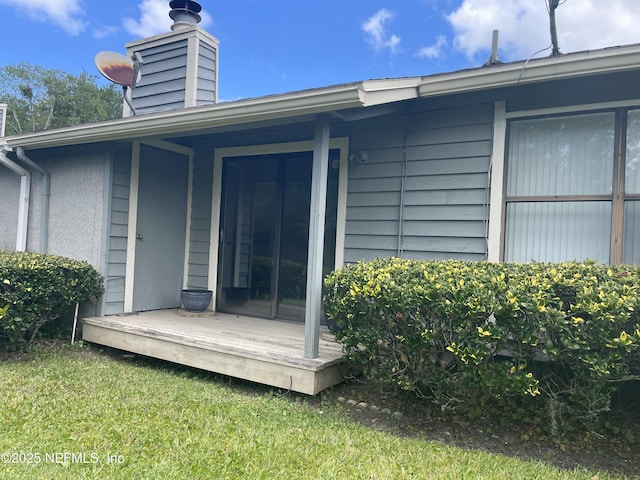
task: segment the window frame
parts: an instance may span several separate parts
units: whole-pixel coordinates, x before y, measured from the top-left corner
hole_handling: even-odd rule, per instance
[[[495,102],[494,124],[494,142],[491,171],[491,184],[492,194],[491,198],[488,243],[488,261],[504,261],[506,233],[506,210],[509,203],[523,202],[594,201],[611,201],[611,236],[609,248],[609,264],[622,264],[624,248],[624,207],[626,201],[640,200],[640,194],[625,194],[625,176],[627,117],[629,110],[640,109],[640,101],[624,101],[541,109],[535,110],[506,112],[506,101]],[[608,112],[613,112],[615,116],[615,124],[612,194],[578,195],[512,196],[506,196],[507,188],[510,128],[512,123],[519,120],[530,120],[538,118],[563,117]]]

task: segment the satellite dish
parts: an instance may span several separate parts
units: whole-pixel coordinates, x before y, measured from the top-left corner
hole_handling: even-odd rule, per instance
[[[95,64],[100,73],[110,81],[122,86],[124,100],[130,108],[133,115],[137,114],[127,94],[127,89],[131,89],[132,92],[140,78],[140,66],[144,63],[142,58],[138,52],[133,53],[132,60],[116,52],[108,51],[104,51],[98,53],[95,57]]]
[[[108,51],[99,52],[95,57],[95,64],[100,73],[109,80],[124,87],[133,87],[136,74],[133,62],[123,55],[116,52]]]

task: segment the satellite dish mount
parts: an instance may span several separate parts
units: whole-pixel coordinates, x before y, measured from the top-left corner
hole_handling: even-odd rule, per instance
[[[143,63],[143,59],[139,53],[135,52],[130,59],[116,52],[106,51],[98,53],[95,57],[95,63],[97,68],[102,75],[113,83],[123,86],[123,97],[135,117],[136,112],[127,94],[127,90],[130,88],[132,92],[135,88],[136,84],[139,80],[140,72],[140,67]]]
[[[556,23],[556,11],[560,4],[567,0],[549,0],[547,4],[550,24],[550,33],[552,45],[552,56],[556,56],[561,54],[558,44],[558,37]]]

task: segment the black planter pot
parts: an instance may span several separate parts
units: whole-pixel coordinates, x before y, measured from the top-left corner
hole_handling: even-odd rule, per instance
[[[189,289],[181,290],[181,302],[185,309],[191,312],[205,312],[211,301],[213,292],[211,290]]]
[[[338,325],[337,320],[330,318],[326,313],[325,316],[325,324],[331,333],[336,334],[342,333],[344,331],[344,327]]]

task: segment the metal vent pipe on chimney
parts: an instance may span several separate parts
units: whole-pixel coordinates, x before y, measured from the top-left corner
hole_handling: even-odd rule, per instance
[[[172,9],[169,14],[170,18],[175,21],[171,28],[173,30],[187,26],[195,25],[201,21],[199,13],[202,9],[200,4],[191,0],[172,0],[169,5]]]

